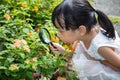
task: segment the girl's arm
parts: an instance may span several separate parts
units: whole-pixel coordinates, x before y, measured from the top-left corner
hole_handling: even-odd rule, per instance
[[[120,55],[119,55],[116,53],[115,52],[113,48],[108,47],[104,46],[105,47],[101,47],[98,49],[98,53],[105,58],[106,62],[104,62],[102,63],[110,67],[115,70],[119,71],[120,67]]]
[[[120,68],[118,68],[114,66],[106,60],[99,61],[101,62],[101,63],[112,68],[114,70],[120,72]]]

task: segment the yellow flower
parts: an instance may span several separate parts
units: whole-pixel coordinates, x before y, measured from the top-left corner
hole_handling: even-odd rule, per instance
[[[19,79],[22,80],[27,80],[23,78],[24,79]]]
[[[30,37],[34,34],[31,32],[29,32],[28,35]]]
[[[13,45],[18,48],[22,47],[21,46],[21,44],[19,43],[14,43]]]
[[[14,44],[13,45],[18,48],[22,48],[21,47],[26,51],[29,53],[30,53],[30,51],[29,46],[28,46],[26,41],[24,39],[20,40],[19,39],[15,39],[14,42]]]
[[[57,43],[59,43],[59,38],[57,36],[55,39],[56,44]]]
[[[66,78],[62,77],[59,76],[57,79],[58,80],[66,80]]]
[[[37,69],[36,65],[33,65],[32,67],[35,71]]]
[[[21,46],[21,40],[17,39],[16,40],[15,38],[14,43],[13,45],[18,48],[22,47]]]
[[[9,14],[5,14],[4,17],[6,19],[10,19],[10,15]]]
[[[26,40],[22,39],[21,42],[23,44],[27,44]]]
[[[30,53],[30,51],[29,46],[25,45],[24,47],[23,45],[23,49],[29,53]]]
[[[34,6],[34,11],[37,12],[38,12],[39,9],[38,6]]]
[[[57,54],[53,55],[57,58],[58,58],[58,55]]]
[[[27,43],[24,39],[20,40],[19,39],[15,39],[14,42],[14,46],[18,48],[20,48],[22,44],[26,45]]]
[[[22,4],[21,3],[22,7],[27,8],[29,6],[27,4],[23,3]]]
[[[20,68],[16,65],[18,64],[11,64],[9,68],[9,70],[14,71],[14,70],[18,70]]]
[[[68,49],[68,46],[66,45],[62,46],[66,49]]]
[[[30,62],[28,59],[24,61],[26,64],[29,64]]]
[[[16,43],[20,43],[20,40],[19,39],[15,39],[14,42]]]
[[[51,37],[51,41],[55,41],[55,39],[52,35]]]

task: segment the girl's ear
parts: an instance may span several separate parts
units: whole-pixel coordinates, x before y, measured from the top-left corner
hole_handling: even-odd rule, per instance
[[[79,32],[81,36],[85,35],[87,30],[86,31],[86,27],[84,25],[80,25],[82,26],[79,26]]]

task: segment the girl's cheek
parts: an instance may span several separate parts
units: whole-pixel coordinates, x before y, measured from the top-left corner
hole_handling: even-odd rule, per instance
[[[61,35],[59,31],[57,34],[57,35],[60,39],[61,37]]]
[[[63,42],[64,40],[64,38],[62,34],[60,33],[58,33],[57,35]]]

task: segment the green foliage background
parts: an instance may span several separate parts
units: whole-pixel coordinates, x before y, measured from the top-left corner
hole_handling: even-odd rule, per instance
[[[61,66],[61,64],[65,64],[65,58],[64,56],[58,57],[50,53],[48,45],[43,44],[40,40],[38,34],[39,29],[43,27],[46,27],[53,30],[50,32],[54,34],[56,30],[53,28],[51,27],[53,26],[51,22],[51,14],[55,6],[61,2],[61,0],[0,0],[0,79],[3,80],[18,80],[22,79],[29,80],[33,80],[33,72],[38,73],[43,76],[48,78],[49,79],[55,71],[56,66],[62,70],[66,70],[64,66]],[[28,43],[26,44],[30,50],[30,52],[27,52],[23,47],[19,48],[14,45],[16,39],[19,40],[24,40]],[[13,66],[13,70],[10,69],[11,65],[15,65]],[[37,10],[34,9],[35,6],[39,9]],[[59,53],[56,53],[57,56],[59,56]],[[7,17],[4,16],[7,14]],[[30,34],[32,35],[27,35]]]

